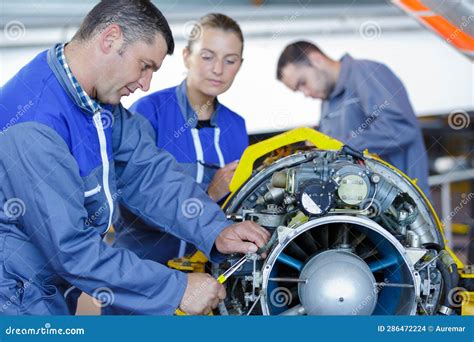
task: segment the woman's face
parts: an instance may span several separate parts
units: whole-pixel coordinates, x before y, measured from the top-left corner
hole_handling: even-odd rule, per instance
[[[242,63],[242,43],[236,33],[219,29],[204,27],[196,41],[193,42],[190,52],[186,47],[183,52],[183,56],[185,65],[188,70],[187,79],[187,85],[206,95],[215,97],[223,93],[229,89]]]

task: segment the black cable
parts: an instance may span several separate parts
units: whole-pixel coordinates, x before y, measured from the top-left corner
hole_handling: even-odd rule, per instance
[[[435,243],[431,243],[430,241],[430,243],[426,243],[422,244],[422,247],[428,249],[433,249],[437,251],[438,253],[441,252],[442,248],[439,244]]]
[[[452,302],[450,297],[452,294],[453,286],[452,281],[452,277],[447,266],[439,259],[436,262],[437,267],[441,273],[443,281],[444,287],[443,291],[444,293],[444,298],[442,304],[447,307],[451,309],[452,305]]]
[[[263,246],[257,250],[257,254],[259,254],[266,253],[272,246],[276,241],[278,237],[277,231],[276,228],[273,234],[267,244]]]
[[[350,155],[358,159],[359,159],[363,160],[364,158],[363,152],[357,150],[348,145],[344,145],[341,150],[341,153],[345,154]]]

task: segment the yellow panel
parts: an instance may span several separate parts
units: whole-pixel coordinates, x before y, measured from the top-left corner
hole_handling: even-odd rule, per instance
[[[229,187],[231,193],[237,191],[247,180],[251,176],[254,164],[257,159],[281,147],[299,142],[309,141],[315,146],[320,149],[329,150],[338,150],[342,148],[343,144],[339,141],[321,133],[309,128],[303,127],[301,128],[297,128],[273,137],[248,147],[244,152]]]
[[[205,273],[205,264],[208,260],[204,254],[200,251],[198,251],[191,256],[185,256],[181,258],[176,258],[172,259],[167,262],[168,267],[182,271],[188,272],[201,273]]]
[[[470,316],[474,316],[474,292],[473,292],[463,291],[465,292],[461,292],[461,295],[463,300],[462,302],[461,315],[466,316],[466,315]]]
[[[466,224],[457,223],[453,223],[452,226],[452,233],[455,234],[465,235],[469,234],[470,230],[470,226]]]

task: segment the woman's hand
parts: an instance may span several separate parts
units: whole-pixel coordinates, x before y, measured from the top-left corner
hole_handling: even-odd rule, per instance
[[[235,171],[238,165],[238,160],[225,165],[222,169],[217,170],[208,188],[208,195],[216,202],[217,202],[229,193],[229,185],[231,181]]]

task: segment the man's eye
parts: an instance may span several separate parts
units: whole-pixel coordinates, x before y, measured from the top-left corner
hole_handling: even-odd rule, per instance
[[[149,68],[150,68],[150,65],[146,64],[147,63],[142,63],[142,69],[140,70],[145,71]]]
[[[201,55],[201,58],[204,60],[208,61],[212,59],[212,56],[208,55]]]
[[[236,63],[236,60],[231,59],[227,59],[226,61],[225,59],[226,64],[232,65]]]

